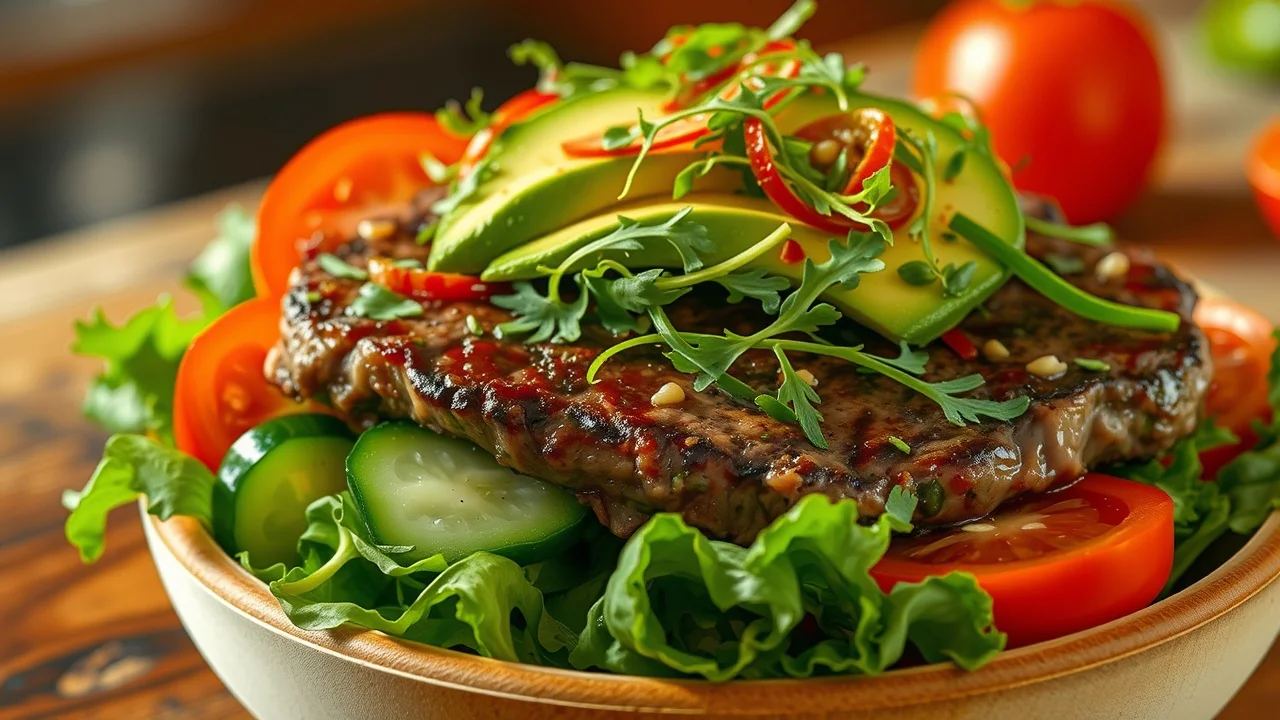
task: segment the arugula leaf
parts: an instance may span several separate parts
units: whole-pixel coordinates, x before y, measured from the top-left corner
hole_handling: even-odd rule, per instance
[[[170,298],[162,297],[155,306],[140,311],[120,326],[111,326],[99,308],[88,322],[76,321],[73,353],[105,360],[105,369],[91,384],[83,409],[87,417],[112,432],[153,432],[162,438],[171,439],[173,393],[179,360],[194,336],[210,321],[207,316],[199,316],[185,320],[178,317]]]
[[[669,304],[688,292],[687,288],[665,289],[656,284],[663,271],[656,268],[636,275],[626,275],[615,278],[606,278],[605,273],[614,266],[604,262],[596,270],[584,271],[582,275],[587,291],[595,298],[597,314],[605,328],[616,334],[639,331],[641,327],[636,315],[643,313],[651,306],[660,306]]]
[[[829,244],[830,257],[822,263],[814,263],[811,257],[806,259],[799,287],[782,301],[777,318],[767,327],[749,336],[741,336],[729,333],[722,337],[701,335],[695,342],[681,343],[687,350],[680,350],[672,343],[673,333],[659,331],[672,349],[667,355],[681,371],[698,373],[694,390],[701,391],[721,377],[743,353],[770,338],[792,332],[808,333],[838,321],[842,315],[827,303],[814,304],[820,296],[832,287],[857,288],[861,273],[882,271],[884,264],[878,257],[884,251],[884,243],[874,234],[851,232],[845,244],[833,239]],[[663,327],[657,317],[653,317],[655,328]]]
[[[147,497],[147,512],[163,520],[175,515],[194,517],[210,526],[214,477],[204,465],[194,458],[140,435],[120,434],[108,438],[102,459],[84,488],[80,491],[66,490],[62,496],[62,504],[70,513],[65,523],[65,533],[69,542],[78,549],[82,560],[87,563],[95,562],[104,550],[107,515],[115,508],[131,504],[141,496]]]
[[[579,275],[575,277],[580,290],[578,298],[570,303],[561,302],[559,297],[541,296],[529,282],[516,282],[514,295],[496,296],[491,299],[492,304],[511,311],[517,318],[497,326],[496,330],[503,335],[530,335],[525,341],[529,343],[554,342],[574,342],[581,336],[580,323],[587,310],[588,296],[583,278]]]
[[[440,125],[453,134],[464,137],[470,137],[489,126],[492,121],[491,115],[483,110],[483,90],[477,87],[472,89],[471,94],[464,106],[454,100],[449,100],[443,108],[435,113],[435,118]]]
[[[657,514],[628,541],[602,599],[592,608],[585,631],[569,658],[574,666],[661,677],[696,676],[719,682],[736,677],[805,677],[829,672],[877,674],[894,665],[911,642],[930,663],[949,659],[971,670],[983,664],[1004,646],[1005,637],[992,629],[991,598],[981,591],[972,576],[956,573],[915,584],[898,584],[890,594],[883,593],[868,572],[886,551],[892,530],[905,531],[916,500],[908,494],[891,495],[887,512],[871,526],[859,525],[856,505],[848,501],[833,503],[821,495],[808,495],[761,534],[749,549],[709,539],[673,514]],[[793,633],[809,612],[817,622],[817,639],[800,642]]]
[[[727,300],[731,303],[738,303],[748,297],[760,301],[763,311],[771,315],[777,313],[781,304],[780,293],[791,286],[785,277],[769,274],[764,270],[756,268],[716,277],[714,281],[724,287],[729,293]]]
[[[368,282],[361,286],[357,296],[347,309],[350,314],[381,321],[420,316],[424,313],[421,303],[402,296],[376,283]]]
[[[230,205],[219,214],[217,221],[218,231],[214,240],[209,243],[191,264],[185,284],[201,298],[208,314],[220,313],[255,296],[250,266],[249,255],[256,230],[255,218],[238,205]]]
[[[789,408],[794,414],[796,423],[800,425],[812,444],[821,449],[828,449],[829,445],[821,430],[823,415],[813,406],[821,402],[819,395],[813,387],[799,376],[782,349],[775,347],[774,352],[778,360],[783,381],[778,390],[776,398],[777,402]]]

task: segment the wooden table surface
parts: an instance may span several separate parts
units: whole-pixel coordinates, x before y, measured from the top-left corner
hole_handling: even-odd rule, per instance
[[[230,201],[253,205],[262,185],[252,184],[0,255],[0,432],[0,621],[0,718],[76,716],[90,718],[219,718],[248,716],[199,657],[170,608],[145,547],[138,518],[126,508],[110,519],[106,556],[94,567],[85,567],[63,539],[59,493],[63,488],[81,486],[98,460],[105,434],[82,419],[79,410],[85,384],[97,369],[95,362],[71,356],[72,324],[98,304],[116,321],[168,291],[195,307],[177,286],[186,263],[212,234],[214,214]],[[1126,239],[1156,247],[1166,258],[1280,321],[1280,244],[1268,234],[1248,198],[1239,172],[1240,154],[1250,127],[1262,122],[1256,111],[1225,124],[1183,93],[1180,99],[1183,123],[1170,148],[1154,191],[1117,226]],[[1221,717],[1233,719],[1273,717],[1280,704],[1280,648],[1271,655]],[[902,59],[909,35],[860,45],[857,57],[871,57],[882,86],[900,84],[905,71]],[[1249,96],[1232,107],[1247,107],[1258,99]],[[1223,88],[1214,82],[1211,93],[1220,97]]]

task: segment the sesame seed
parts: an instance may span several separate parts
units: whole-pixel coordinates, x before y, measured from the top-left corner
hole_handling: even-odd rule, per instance
[[[994,338],[986,341],[982,347],[982,352],[985,358],[992,362],[1004,361],[1010,357],[1010,352],[1006,346],[1000,341]]]
[[[1046,378],[1053,378],[1067,371],[1067,365],[1054,355],[1045,355],[1034,360],[1026,365],[1026,370],[1035,375]]]
[[[986,523],[971,523],[961,527],[962,531],[975,533],[996,531],[997,527],[994,525]]]
[[[396,224],[390,220],[380,219],[375,220],[371,219],[360,220],[357,226],[357,234],[366,241],[376,241],[385,239],[393,235],[396,230]]]
[[[654,406],[661,407],[679,404],[685,400],[685,394],[683,389],[677,384],[673,382],[669,382],[664,385],[652,396],[651,401]]]
[[[801,369],[796,372],[797,377],[798,377],[807,384],[812,387],[816,387],[819,381],[817,379],[808,369]]]
[[[1099,280],[1104,282],[1127,275],[1130,268],[1130,258],[1122,252],[1113,252],[1100,259],[1095,267],[1095,275]]]

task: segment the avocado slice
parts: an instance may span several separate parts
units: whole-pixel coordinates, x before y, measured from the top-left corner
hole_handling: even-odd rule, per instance
[[[429,270],[477,274],[496,256],[525,242],[615,206],[635,157],[599,158],[573,158],[561,151],[562,142],[636,121],[639,109],[649,118],[660,116],[665,96],[661,91],[616,88],[572,99],[525,122],[510,126],[496,139],[488,154],[492,174],[482,182],[475,196],[441,218],[428,262]],[[694,152],[657,153],[646,158],[631,187],[628,200],[670,194],[676,174],[702,155]],[[729,171],[717,170],[698,181],[697,188],[731,190],[742,182]]]
[[[944,239],[950,217],[958,208],[1015,247],[1024,243],[1023,219],[1013,192],[994,162],[970,152],[961,172],[951,183],[937,177],[931,234],[934,252],[942,264],[975,261],[978,266],[968,292],[959,298],[945,298],[937,284],[921,287],[908,284],[896,272],[903,263],[924,258],[918,242],[907,235],[907,222],[895,232],[895,242],[882,256],[887,269],[863,276],[858,289],[833,289],[824,297],[846,315],[892,340],[921,345],[937,337],[1003,285],[1010,276],[1008,270],[965,241]],[[689,218],[706,225],[716,247],[704,260],[708,266],[728,259],[756,243],[785,222],[792,226],[792,237],[816,263],[828,258],[829,234],[798,222],[764,199],[721,193],[698,192],[677,201],[651,199],[617,207],[567,226],[511,250],[493,260],[481,277],[488,281],[538,278],[537,266],[556,266],[577,248],[618,228],[618,214],[646,223],[661,223],[686,206],[694,208]],[[940,148],[937,173],[964,141],[959,134],[904,103],[867,95],[851,96],[852,107],[876,106],[889,112],[897,124],[920,134],[932,130]],[[830,97],[807,96],[789,105],[777,120],[786,132],[839,111]],[[583,260],[582,267],[592,267],[604,256],[632,267],[680,267],[680,257],[665,243],[655,243],[639,257],[617,252]],[[799,283],[803,265],[783,263],[778,252],[769,252],[751,264]]]

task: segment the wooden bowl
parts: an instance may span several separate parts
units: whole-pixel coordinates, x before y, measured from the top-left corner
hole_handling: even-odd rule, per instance
[[[1258,666],[1280,628],[1280,513],[1276,513],[1229,561],[1185,591],[1120,620],[1061,639],[1003,653],[983,669],[968,674],[947,663],[895,671],[873,678],[848,677],[713,683],[663,680],[557,670],[504,662],[398,640],[380,633],[347,628],[324,632],[306,632],[291,625],[267,589],[230,559],[196,521],[181,517],[162,523],[144,514],[143,524],[160,576],[178,614],[202,654],[231,691],[257,718],[332,718],[567,719],[694,715],[718,718],[1056,718],[1212,718]]]

